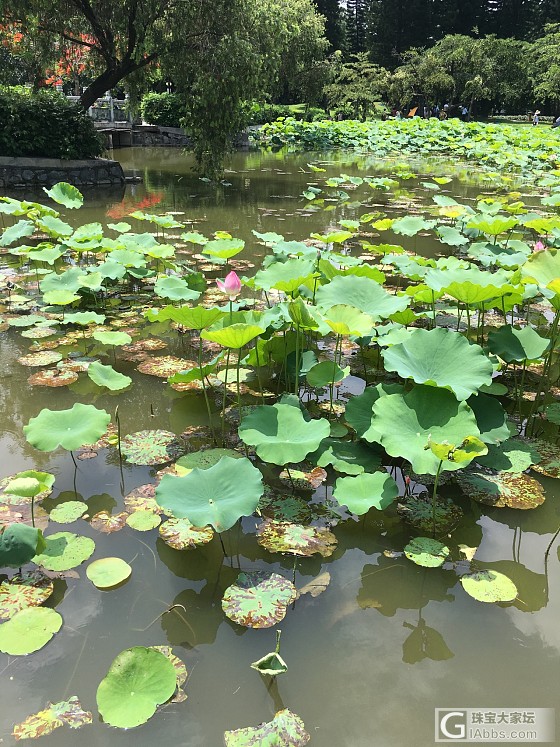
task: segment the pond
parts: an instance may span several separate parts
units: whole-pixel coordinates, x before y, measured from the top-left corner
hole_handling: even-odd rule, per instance
[[[63,727],[41,741],[47,746],[152,745],[157,741],[187,747],[222,745],[225,731],[267,722],[284,707],[300,715],[316,747],[424,746],[434,743],[434,708],[555,708],[560,658],[560,570],[557,543],[549,546],[560,523],[559,481],[531,472],[543,486],[547,501],[529,511],[487,506],[462,496],[454,483],[442,485],[441,495],[452,498],[464,513],[452,533],[437,534],[453,549],[452,558],[439,568],[419,567],[401,553],[408,542],[423,532],[402,521],[395,504],[356,515],[340,507],[332,494],[338,474],[329,468],[327,479],[312,493],[299,494],[316,509],[316,525],[330,528],[338,542],[331,555],[303,557],[269,552],[256,541],[260,518],[252,512],[206,545],[179,551],[165,543],[156,528],[141,532],[127,525],[111,534],[98,531],[87,519],[102,511],[119,514],[132,490],[156,482],[156,467],[120,462],[115,446],[75,457],[66,450],[37,451],[26,439],[22,428],[44,408],[62,410],[84,402],[113,415],[117,405],[122,434],[157,429],[190,435],[209,423],[203,395],[173,391],[163,379],[138,372],[138,363],[77,334],[73,343],[132,378],[133,385],[121,393],[101,388],[83,374],[68,387],[31,387],[26,378],[39,369],[23,367],[17,359],[28,353],[31,341],[14,328],[1,332],[1,478],[32,468],[56,475],[52,495],[41,503],[46,512],[69,500],[85,501],[87,514],[72,525],[50,523],[45,535],[67,530],[95,540],[95,559],[117,556],[132,566],[131,578],[114,589],[99,590],[86,577],[87,562],[54,578],[54,593],[45,604],[61,614],[64,625],[45,647],[27,656],[0,655],[2,679],[1,744],[15,744],[12,728],[31,714],[76,694],[94,720],[77,733]],[[229,158],[224,183],[217,186],[192,176],[190,160],[176,149],[115,149],[127,174],[142,177],[119,193],[86,192],[82,209],[60,212],[71,225],[128,221],[130,212],[169,213],[189,230],[207,236],[223,230],[246,242],[245,251],[230,264],[242,275],[253,276],[269,249],[251,233],[276,232],[290,242],[340,229],[340,222],[357,220],[367,211],[396,217],[432,211],[436,193],[475,207],[479,196],[503,195],[514,188],[494,175],[440,159],[380,159],[349,153],[238,153]],[[115,729],[101,722],[96,705],[96,690],[118,653],[133,646],[170,646],[187,667],[186,701],[163,705],[148,722],[132,730]],[[222,595],[242,571],[277,572],[302,591],[281,620],[281,654],[289,670],[272,681],[249,666],[275,648],[275,628],[248,629],[227,618],[222,609]],[[470,566],[458,546],[475,549],[478,567],[505,573],[518,589],[514,601],[484,604],[465,593],[459,578]],[[160,354],[195,359],[198,347],[164,322],[141,328],[140,340],[156,336],[167,345]],[[439,257],[443,248],[429,230],[384,239],[425,257]],[[372,180],[400,174],[390,189],[363,189],[345,178],[338,188],[343,194],[326,193],[324,179],[342,174]],[[366,383],[354,365],[335,392],[342,403],[363,392]],[[520,183],[514,185],[529,208],[540,205],[538,192]],[[224,277],[223,267],[206,265],[203,257],[196,261],[211,280]],[[221,395],[211,400],[215,428],[221,428]],[[177,242],[181,232],[169,227],[158,234],[170,244]],[[274,465],[262,464],[265,479],[277,479]],[[301,196],[310,186],[323,191],[315,200]],[[6,256],[5,272],[16,272],[17,258]],[[403,492],[406,484],[395,462],[392,473]],[[449,177],[437,191],[432,177]],[[144,222],[133,229],[153,231],[155,226]],[[38,520],[46,528],[47,518],[37,506]],[[280,387],[280,379],[270,379],[264,387]],[[377,232],[361,233],[375,244]],[[329,391],[316,399],[325,408]],[[235,413],[225,429],[235,431]],[[135,313],[126,326],[138,326]],[[246,400],[260,404],[259,394]]]

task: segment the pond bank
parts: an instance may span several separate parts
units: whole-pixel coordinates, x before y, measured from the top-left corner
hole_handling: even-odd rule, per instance
[[[107,159],[70,160],[39,158],[22,158],[0,157],[0,188],[8,190],[34,187],[51,186],[60,181],[66,181],[76,186],[124,184],[125,178],[121,164],[118,161]]]

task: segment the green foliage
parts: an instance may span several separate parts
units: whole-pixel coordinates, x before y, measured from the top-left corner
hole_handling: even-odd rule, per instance
[[[183,96],[175,93],[147,93],[142,98],[140,106],[140,113],[144,121],[150,124],[158,125],[168,127],[181,127],[183,119],[185,115],[185,102]]]

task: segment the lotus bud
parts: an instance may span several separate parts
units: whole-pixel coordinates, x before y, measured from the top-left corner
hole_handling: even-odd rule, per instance
[[[546,247],[545,247],[544,243],[539,240],[535,243],[533,251],[536,252],[542,251],[545,250]]]
[[[232,270],[226,277],[224,281],[218,280],[216,282],[218,289],[228,295],[231,301],[240,293],[242,285],[238,275]]]

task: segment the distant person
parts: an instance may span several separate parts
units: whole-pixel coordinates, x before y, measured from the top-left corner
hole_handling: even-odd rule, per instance
[[[533,126],[537,126],[539,124],[539,120],[540,110],[536,110],[533,115],[532,122]]]
[[[448,116],[447,111],[444,106],[444,109],[440,111],[439,117],[440,121],[442,121],[447,120]]]
[[[552,124],[552,128],[555,128],[560,126],[560,116],[559,116],[555,118]]]
[[[468,121],[469,119],[469,109],[465,106],[464,105],[461,109],[461,114],[463,121]]]
[[[400,110],[397,110],[395,114],[395,118],[398,120],[401,120],[403,118]]]

